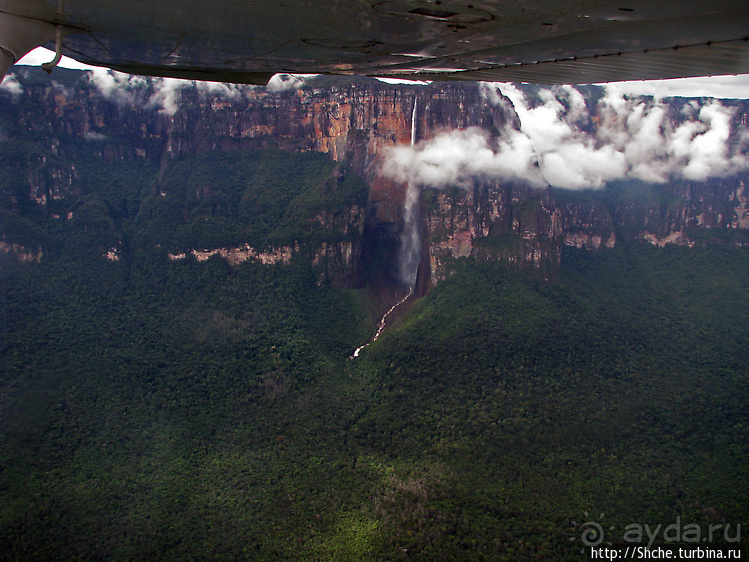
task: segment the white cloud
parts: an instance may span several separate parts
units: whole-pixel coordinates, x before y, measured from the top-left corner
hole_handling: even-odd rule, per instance
[[[101,68],[95,68],[89,74],[89,79],[101,93],[106,98],[124,105],[142,105],[144,93],[148,83],[146,78],[105,69]]]
[[[717,102],[713,102],[702,107],[699,113],[699,121],[686,123],[677,128],[673,138],[679,142],[672,142],[671,151],[676,157],[682,159],[685,163],[681,174],[684,178],[703,181],[711,176],[719,176],[728,174],[743,166],[741,154],[729,155],[727,142],[730,135],[730,122],[731,112]]]
[[[169,78],[159,78],[153,80],[153,83],[155,91],[150,96],[146,105],[148,107],[157,107],[161,113],[172,116],[176,113],[179,107],[179,96],[182,89],[194,86],[192,81],[181,80]]]
[[[463,130],[454,130],[440,134],[433,138],[413,145],[401,145],[393,147],[386,153],[382,170],[384,174],[404,183],[441,188],[456,186],[467,187],[474,178],[513,178],[523,180],[538,186],[545,185],[535,162],[535,155],[528,139],[517,135],[511,135],[496,142],[492,141],[487,132],[475,127]]]
[[[246,91],[255,88],[254,86],[250,86],[226,83],[214,82],[195,81],[194,83],[199,92],[220,97],[226,99],[234,101],[242,99]]]
[[[97,67],[89,73],[89,79],[106,98],[119,104],[147,108],[156,108],[161,112],[167,115],[174,115],[178,110],[181,89],[196,88],[200,94],[217,96],[229,100],[235,101],[242,98],[246,89],[252,88],[252,86],[207,82],[200,82],[167,78],[150,78],[122,73]]]
[[[510,84],[482,84],[482,93],[490,103],[513,106],[520,122],[519,129],[507,124],[496,138],[477,128],[447,132],[412,146],[396,146],[387,153],[382,168],[384,174],[402,182],[434,187],[467,186],[475,179],[522,180],[532,185],[551,185],[570,189],[597,188],[614,179],[634,178],[652,182],[664,182],[673,177],[702,181],[709,177],[728,175],[749,168],[749,161],[744,151],[747,135],[738,144],[730,142],[733,110],[714,100],[699,104],[686,102],[677,117],[669,116],[669,105],[654,98],[635,98],[627,96],[618,85],[608,87],[591,116],[582,94],[569,86],[538,90],[538,101],[531,103],[517,86]],[[596,119],[596,127],[590,128],[592,117]]]
[[[277,92],[293,89],[301,88],[307,79],[318,76],[314,74],[276,74],[271,78],[266,86],[270,91]]]
[[[681,107],[680,120],[668,119],[666,104],[657,99],[626,97],[618,86],[608,86],[606,95],[599,103],[600,126],[596,134],[600,141],[612,144],[625,155],[629,166],[627,176],[654,182],[665,182],[671,177],[700,180],[713,176],[724,176],[747,168],[747,159],[739,146],[733,146],[729,143],[733,110],[716,100],[709,100],[701,106],[690,101]]]
[[[23,89],[21,85],[13,74],[7,74],[0,85],[0,90],[7,92],[13,95],[13,96],[17,96],[23,93]]]

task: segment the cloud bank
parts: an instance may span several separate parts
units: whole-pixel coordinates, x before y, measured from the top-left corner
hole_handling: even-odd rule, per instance
[[[179,107],[181,91],[190,88],[196,88],[199,93],[218,96],[224,99],[234,101],[242,99],[246,92],[254,87],[243,85],[164,78],[150,78],[122,73],[102,68],[94,68],[89,73],[89,79],[105,98],[124,106],[142,107],[146,109],[155,109],[167,115],[174,115]]]
[[[734,110],[712,99],[701,105],[693,101],[685,101],[678,116],[662,100],[651,98],[631,98],[614,85],[606,86],[604,96],[590,109],[580,92],[568,86],[540,90],[532,102],[516,85],[482,84],[483,96],[492,104],[512,105],[519,118],[519,129],[508,123],[497,137],[491,137],[488,132],[477,128],[449,131],[412,146],[395,146],[387,153],[382,170],[385,175],[402,182],[439,188],[470,185],[476,178],[487,180],[519,180],[534,186],[550,185],[570,189],[598,188],[613,180],[629,178],[661,183],[673,178],[698,180],[729,175],[749,167],[749,160],[746,155],[747,136],[737,139],[730,129]]]
[[[496,137],[476,128],[447,132],[412,146],[398,146],[389,151],[384,161],[383,172],[396,180],[421,186],[466,186],[476,179],[522,181],[534,186],[550,185],[573,189],[598,188],[615,179],[635,178],[650,182],[665,182],[672,178],[699,180],[728,175],[749,168],[746,149],[749,144],[749,133],[731,131],[733,109],[713,100],[702,102],[684,101],[679,115],[673,116],[673,109],[658,96],[676,84],[686,86],[687,80],[657,82],[656,98],[631,97],[633,87],[646,87],[644,83],[623,83],[604,86],[605,95],[590,108],[580,92],[570,86],[539,90],[532,101],[518,88],[510,84],[482,83],[483,96],[492,104],[511,106],[519,117],[519,129],[508,123]],[[105,97],[121,105],[157,110],[167,115],[174,115],[178,110],[182,90],[193,87],[200,93],[238,102],[258,87],[241,85],[134,76],[96,67],[88,67],[90,80]],[[309,76],[284,74],[273,77],[267,87],[271,92],[300,88]],[[17,96],[23,90],[10,74],[0,88]]]

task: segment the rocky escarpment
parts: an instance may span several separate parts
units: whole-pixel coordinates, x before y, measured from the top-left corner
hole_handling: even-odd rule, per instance
[[[559,243],[565,235],[563,212],[556,204],[550,191],[517,186],[492,184],[478,184],[469,189],[454,189],[449,192],[428,191],[425,195],[425,220],[429,241],[428,246],[431,282],[435,283],[449,275],[451,259],[471,257],[481,260],[502,260],[521,267],[530,266],[535,268],[546,267],[560,260]]]
[[[504,108],[493,106],[482,97],[478,87],[466,87],[459,84],[447,84],[425,90],[417,86],[395,86],[368,80],[324,87],[308,87],[280,92],[257,89],[243,90],[243,95],[232,100],[218,100],[196,89],[183,90],[180,94],[180,108],[173,116],[169,128],[168,153],[173,156],[215,149],[259,148],[272,141],[285,150],[300,150],[326,152],[339,161],[354,152],[361,172],[381,153],[384,146],[411,142],[414,131],[420,138],[429,138],[439,131],[472,126],[493,127],[515,117]]]
[[[560,190],[531,188],[515,185],[480,184],[468,189],[454,189],[447,192],[432,190],[425,191],[425,234],[429,237],[428,254],[432,284],[450,275],[450,264],[455,258],[470,257],[481,260],[501,260],[521,268],[548,271],[561,261],[563,247],[573,247],[594,251],[614,247],[621,238],[642,240],[659,246],[674,244],[689,246],[722,243],[740,246],[749,244],[747,201],[749,190],[745,177],[734,177],[704,182],[677,182],[657,189],[637,183],[614,186],[604,190],[572,194]]]
[[[5,224],[39,219],[76,222],[85,229],[111,232],[102,256],[121,256],[151,243],[174,256],[190,254],[199,259],[216,254],[234,262],[245,260],[286,263],[302,255],[316,271],[320,284],[394,286],[400,282],[396,270],[405,225],[403,209],[408,183],[384,174],[382,164],[391,147],[417,144],[450,130],[477,128],[496,139],[519,127],[520,119],[509,100],[476,84],[389,85],[374,80],[318,81],[280,91],[262,88],[181,84],[142,79],[111,81],[105,86],[80,71],[57,71],[51,79],[34,69],[15,70],[22,91],[0,91],[0,151],[3,155],[0,194]],[[559,263],[565,246],[597,251],[614,246],[623,238],[666,244],[748,243],[749,193],[745,176],[735,174],[705,181],[680,180],[658,185],[632,181],[611,184],[603,189],[577,192],[533,187],[519,180],[472,179],[469,185],[423,188],[419,215],[422,245],[420,288],[449,276],[454,259],[501,260],[521,268],[550,271]],[[326,153],[336,164],[300,199],[286,199],[276,218],[284,228],[263,238],[241,239],[243,230],[236,227],[230,244],[213,243],[208,226],[221,221],[242,221],[243,212],[264,200],[230,185],[219,189],[214,178],[180,172],[182,163],[223,154],[269,149],[295,153]],[[27,236],[14,228],[1,228],[2,253],[36,261],[45,255],[44,236]],[[139,182],[138,198],[103,204],[100,192]],[[354,176],[367,184],[364,200],[339,197]],[[167,216],[191,245],[157,237]],[[147,225],[156,235],[129,241],[123,225]],[[734,103],[733,125],[747,124],[747,104]],[[596,115],[585,126],[592,131],[601,121]],[[106,170],[121,170],[121,177],[107,177]],[[670,111],[677,116],[683,100]],[[697,112],[702,101],[690,105]],[[276,187],[268,180],[270,195]],[[233,183],[244,182],[239,173]]]

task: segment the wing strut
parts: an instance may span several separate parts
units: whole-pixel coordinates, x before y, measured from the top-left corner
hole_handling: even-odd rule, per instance
[[[55,39],[56,43],[55,56],[52,61],[42,64],[42,69],[49,74],[51,74],[53,68],[57,66],[60,61],[62,57],[63,41],[63,26],[59,24],[55,26]]]

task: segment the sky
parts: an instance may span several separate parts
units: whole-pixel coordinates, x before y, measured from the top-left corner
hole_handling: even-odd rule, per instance
[[[617,83],[618,88],[625,94],[640,95],[652,95],[659,98],[672,96],[695,97],[712,97],[726,99],[749,99],[749,75],[740,75],[738,76],[724,76],[655,81],[638,81]],[[16,64],[38,66],[53,59],[55,53],[40,46],[25,56]],[[93,70],[95,67],[87,66],[67,57],[63,57],[60,67]]]

